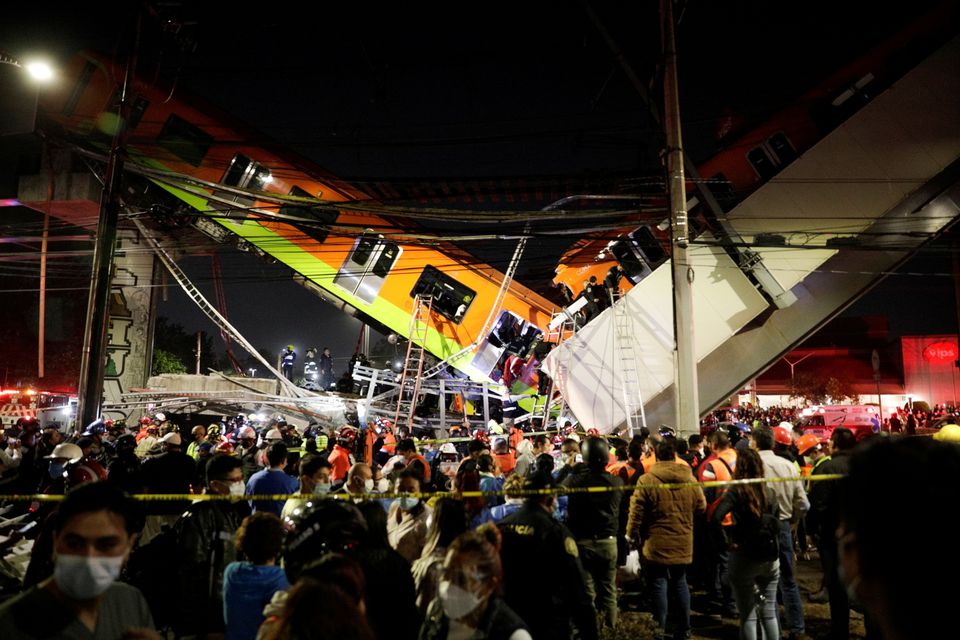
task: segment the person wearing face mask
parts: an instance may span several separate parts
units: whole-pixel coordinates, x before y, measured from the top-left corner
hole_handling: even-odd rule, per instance
[[[356,463],[349,468],[346,479],[336,492],[351,495],[355,501],[362,500],[362,495],[372,493],[377,488],[373,476],[373,472],[370,466],[365,463]]]
[[[159,640],[146,600],[136,588],[116,581],[136,539],[134,520],[136,506],[117,489],[107,483],[92,483],[73,490],[58,507],[54,522],[54,571],[51,577],[0,606],[0,638],[8,640],[39,638],[129,638]]]
[[[249,514],[247,502],[241,499],[245,492],[240,459],[224,454],[217,454],[208,462],[206,493],[235,496],[239,501],[206,500],[193,503],[174,525],[173,531],[180,553],[172,564],[176,574],[176,596],[173,600],[174,612],[172,619],[174,629],[178,636],[220,633],[224,631],[222,580],[225,567],[236,559],[234,536],[244,516]]]
[[[280,515],[281,521],[286,521],[295,510],[299,509],[312,498],[325,498],[332,490],[331,476],[332,468],[328,461],[321,456],[314,454],[310,454],[301,460],[299,466],[300,492],[302,499],[288,499],[284,505]]]
[[[239,445],[237,448],[237,454],[242,463],[242,470],[244,481],[247,482],[252,476],[263,468],[259,461],[259,450],[256,445],[257,437],[256,433],[252,427],[245,426],[240,428],[237,434]]]
[[[503,574],[499,552],[500,536],[496,527],[488,522],[473,532],[464,533],[453,542],[446,556],[436,597],[429,607],[420,634],[421,640],[452,640],[456,638],[493,638],[507,640],[531,640],[532,636],[523,621],[500,597]]]
[[[402,496],[391,504],[387,514],[387,531],[390,544],[402,556],[411,563],[418,559],[426,541],[427,521],[431,511],[419,497]],[[397,494],[419,494],[421,490],[421,477],[414,469],[404,469],[399,476],[397,486]]]

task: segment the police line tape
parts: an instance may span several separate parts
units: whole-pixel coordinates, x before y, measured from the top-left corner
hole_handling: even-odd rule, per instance
[[[586,493],[631,492],[637,490],[671,490],[692,487],[707,488],[726,487],[739,485],[793,482],[832,481],[844,478],[844,474],[823,474],[807,477],[741,479],[737,480],[646,484],[607,486],[573,487],[558,486],[553,488],[486,491],[459,491],[364,493],[356,494],[345,493],[311,494],[252,494],[239,496],[218,494],[133,494],[128,496],[134,500],[147,502],[158,501],[273,501],[321,499],[326,498],[360,501],[371,500],[389,500],[412,497],[427,500],[435,498],[451,498],[520,497],[547,495],[565,495]],[[0,502],[58,502],[64,500],[64,494],[13,494],[0,496]]]

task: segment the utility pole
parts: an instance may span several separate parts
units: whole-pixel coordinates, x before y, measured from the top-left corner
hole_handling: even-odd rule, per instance
[[[101,198],[96,240],[94,249],[92,277],[89,293],[81,363],[81,373],[78,392],[79,403],[77,428],[82,428],[99,418],[101,409],[109,317],[110,291],[121,201],[120,192],[123,164],[122,156],[126,141],[127,130],[126,125],[130,109],[129,93],[135,67],[141,24],[141,14],[138,8],[132,48],[128,55],[118,111],[118,120],[111,147]]]
[[[202,332],[198,331],[197,333],[196,352],[196,375],[200,375],[201,371],[201,336]]]
[[[661,0],[661,41],[664,59],[663,89],[664,93],[664,123],[666,140],[668,185],[671,220],[671,259],[674,295],[675,363],[675,385],[676,429],[678,436],[684,438],[699,431],[699,405],[694,331],[692,286],[694,279],[694,270],[688,259],[687,252],[689,237],[685,189],[684,165],[677,81],[677,60],[674,35],[673,0]]]

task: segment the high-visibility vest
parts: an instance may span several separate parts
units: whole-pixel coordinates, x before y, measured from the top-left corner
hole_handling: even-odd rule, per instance
[[[371,465],[373,458],[373,448],[377,435],[374,429],[368,426],[366,430],[366,434],[364,444],[364,462]]]
[[[516,466],[516,459],[514,453],[510,452],[504,454],[493,454],[492,456],[499,467],[503,475],[507,475],[513,472]]]
[[[395,455],[396,438],[392,432],[386,432],[383,436],[383,444],[381,450],[385,451],[391,456]]]
[[[407,463],[406,467],[410,467],[411,464],[415,461],[419,461],[423,465],[424,473],[424,483],[429,483],[431,478],[431,469],[424,456],[418,453]]]
[[[658,461],[655,454],[651,449],[651,452],[640,459],[645,473],[649,472],[650,468]],[[677,455],[675,455],[675,462],[684,464],[690,466],[688,463]]]
[[[730,449],[724,451],[710,456],[701,463],[698,480],[705,481],[704,474],[708,466],[712,469],[716,481],[727,481],[732,479],[732,464],[730,471],[726,466],[730,464],[727,462],[728,456],[723,455]],[[727,489],[723,488],[717,488],[717,494],[715,499],[708,504],[706,514],[708,520],[712,519],[713,514],[720,503]],[[732,518],[731,514],[727,514],[724,518],[721,524],[724,526],[729,526],[733,524]]]

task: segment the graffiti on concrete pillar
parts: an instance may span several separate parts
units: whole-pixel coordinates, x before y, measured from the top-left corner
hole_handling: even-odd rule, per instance
[[[106,403],[120,402],[124,393],[145,385],[149,373],[147,367],[151,345],[147,344],[152,310],[152,281],[154,269],[154,256],[135,230],[120,230],[115,260],[115,269],[112,281],[108,344],[104,380],[104,398]],[[106,411],[113,418],[131,418],[124,412]]]

